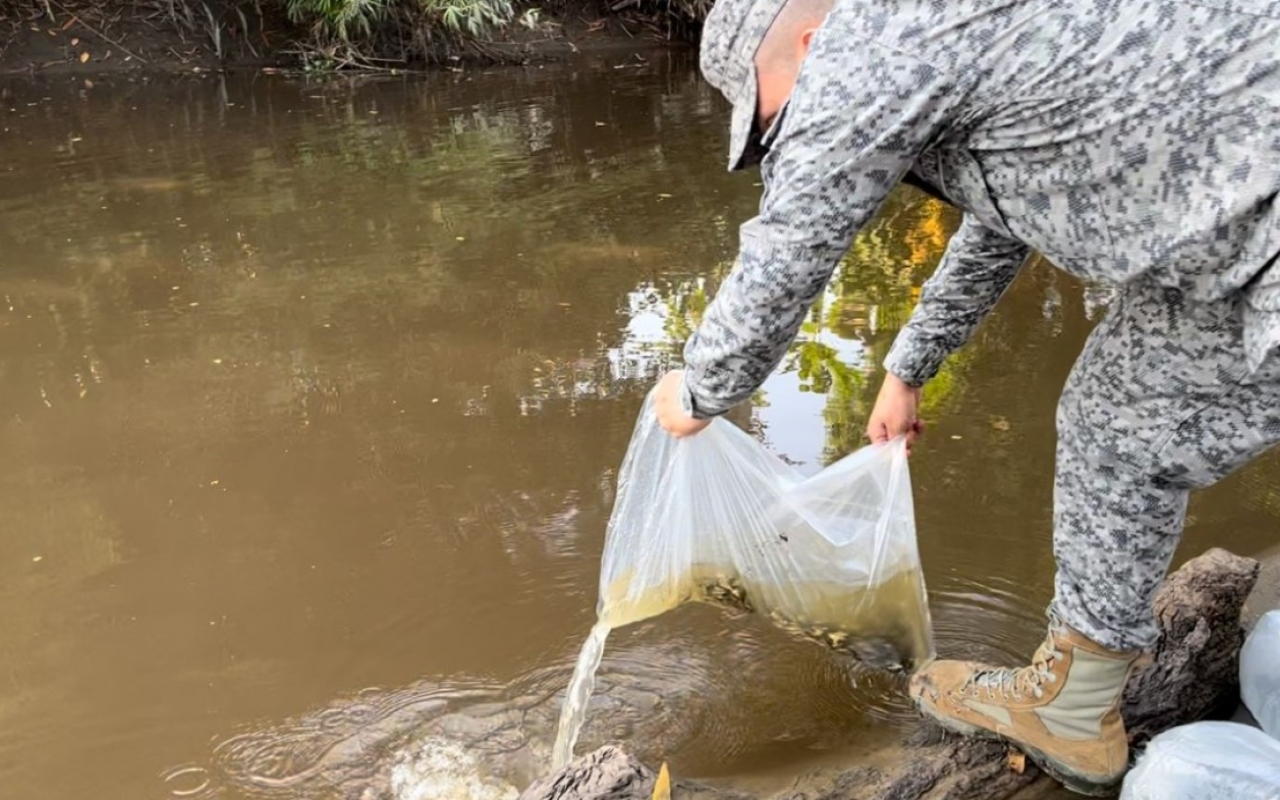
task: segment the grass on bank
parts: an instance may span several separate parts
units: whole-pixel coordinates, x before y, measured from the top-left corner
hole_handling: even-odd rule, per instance
[[[554,36],[558,20],[579,19],[601,25],[616,21],[666,39],[693,39],[713,0],[0,0],[0,54],[3,50],[6,31],[11,36],[25,28],[45,27],[70,18],[127,53],[129,49],[113,40],[111,33],[123,19],[177,32],[188,46],[199,46],[221,60],[287,53],[308,69],[387,68],[442,62],[464,56],[504,60],[504,44]]]

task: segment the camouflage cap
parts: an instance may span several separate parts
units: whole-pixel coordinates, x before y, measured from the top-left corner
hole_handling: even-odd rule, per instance
[[[728,99],[733,107],[730,134],[729,171],[738,170],[758,163],[763,154],[756,122],[758,85],[755,64],[755,56],[764,37],[787,0],[716,0],[703,26],[700,50],[700,68],[705,79]]]

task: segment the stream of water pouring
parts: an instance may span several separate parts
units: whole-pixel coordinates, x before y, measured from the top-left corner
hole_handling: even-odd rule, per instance
[[[585,719],[586,711],[594,689],[596,672],[602,659],[603,651],[611,626],[603,622],[597,622],[593,627],[582,648],[566,695],[559,722],[557,736],[553,752],[553,770],[560,770],[572,760],[575,746]]]

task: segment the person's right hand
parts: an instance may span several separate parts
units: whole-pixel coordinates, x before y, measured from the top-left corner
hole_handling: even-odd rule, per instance
[[[915,441],[924,431],[924,424],[918,417],[921,390],[907,384],[895,375],[888,373],[882,385],[867,425],[866,434],[871,443],[885,443],[900,435],[905,435],[908,453]]]

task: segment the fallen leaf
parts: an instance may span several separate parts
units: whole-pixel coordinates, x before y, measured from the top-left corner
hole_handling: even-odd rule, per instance
[[[660,769],[651,798],[651,800],[672,800],[671,785],[667,764],[664,762]]]
[[[1011,770],[1020,775],[1025,772],[1026,764],[1026,756],[1022,752],[1015,750],[1011,750],[1008,755],[1007,762]]]
[[[89,61],[91,57],[89,52],[81,52],[79,59],[80,63],[85,63]]]
[[[1009,421],[1002,417],[994,417],[991,422],[991,427],[996,430],[1006,432],[1011,429],[1011,425]]]

